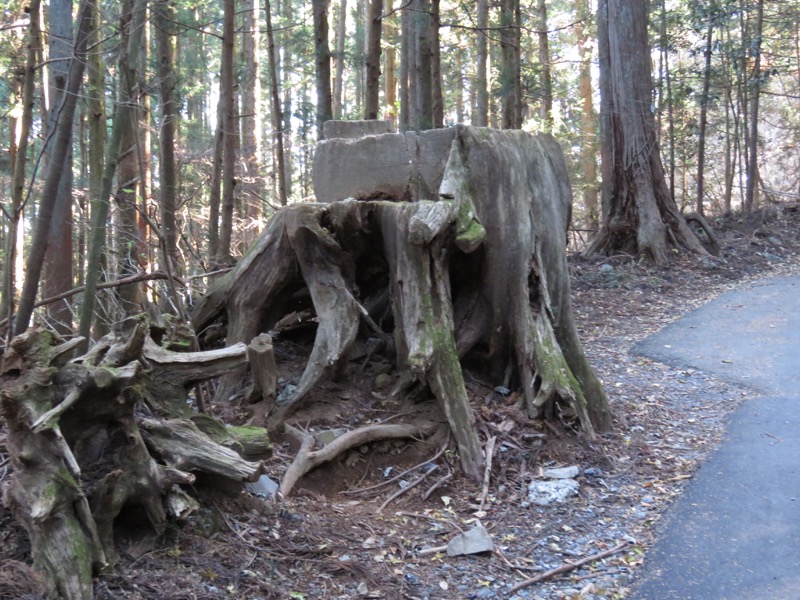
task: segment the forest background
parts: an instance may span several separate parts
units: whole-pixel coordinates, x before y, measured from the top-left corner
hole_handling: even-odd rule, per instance
[[[126,313],[137,313],[146,295],[180,316],[205,284],[201,275],[223,269],[244,252],[279,206],[313,197],[311,174],[314,148],[326,119],[390,118],[400,131],[465,124],[553,132],[567,155],[575,198],[573,245],[579,249],[597,228],[603,211],[599,197],[597,6],[587,0],[522,2],[515,0],[456,2],[433,0],[243,1],[203,2],[129,0],[119,3],[32,2],[4,2],[0,41],[0,121],[3,277],[1,319],[32,311],[36,295],[46,300],[47,321],[60,332],[100,333]],[[650,54],[653,71],[651,102],[667,184],[679,208],[710,216],[750,210],[766,199],[794,199],[800,189],[795,148],[800,126],[800,3],[794,0],[661,1],[648,2],[649,48],[622,41],[627,52]],[[97,286],[127,278],[133,282],[96,295]],[[163,277],[173,284],[143,281]]]

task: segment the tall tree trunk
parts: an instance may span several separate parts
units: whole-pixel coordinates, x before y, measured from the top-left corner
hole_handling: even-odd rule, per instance
[[[397,40],[396,21],[393,11],[393,0],[385,0],[386,11],[389,16],[385,20],[385,27],[386,31],[385,36],[387,42],[384,57],[384,104],[386,112],[388,118],[395,119],[396,115],[396,109],[395,105],[397,100],[396,90],[397,86],[396,75],[396,52],[395,47]]]
[[[282,68],[277,71],[283,78],[282,86],[283,98],[282,114],[283,118],[283,139],[284,153],[283,157],[285,173],[284,183],[286,187],[287,200],[293,196],[294,176],[293,143],[294,136],[292,123],[293,105],[293,91],[292,78],[295,74],[294,54],[296,50],[292,48],[293,38],[289,31],[284,31],[281,37],[281,46],[283,61]],[[293,3],[287,0],[281,4],[283,23],[287,24],[292,23],[293,15]]]
[[[413,117],[415,121],[414,129],[419,131],[433,128],[433,87],[431,51],[432,39],[431,0],[414,0],[414,56],[415,60],[412,81],[412,90],[410,95],[414,100],[415,113]]]
[[[750,96],[748,154],[745,203],[744,204],[744,212],[751,212],[756,206],[756,185],[758,177],[758,120],[760,104],[761,70],[761,53],[763,25],[764,0],[758,0],[756,8],[755,37],[749,45],[750,51],[754,56],[753,65],[749,81],[749,92]]]
[[[3,285],[2,302],[0,306],[0,318],[8,318],[10,323],[14,309],[16,288],[15,265],[17,261],[17,244],[22,216],[28,148],[34,105],[34,92],[36,77],[37,53],[42,42],[39,24],[40,8],[40,0],[33,0],[29,6],[29,20],[26,62],[23,75],[21,98],[22,113],[16,128],[9,131],[12,146],[16,156],[12,156],[11,211],[8,234],[5,242],[5,256],[3,264]]]
[[[444,128],[444,100],[442,88],[441,58],[440,45],[440,0],[431,0],[431,69],[433,128]]]
[[[33,311],[43,264],[47,249],[61,175],[61,170],[53,168],[48,170],[45,181],[29,254],[26,261],[26,275],[18,311],[14,325],[14,334],[20,334],[28,328]],[[57,126],[55,142],[51,156],[51,164],[64,163],[71,144],[74,115],[86,60],[87,48],[87,41],[90,31],[93,4],[87,0],[82,1],[78,18],[78,29],[75,39],[75,48],[71,60],[64,101],[61,108]]]
[[[365,110],[364,115],[365,119],[377,119],[379,114],[380,98],[379,100],[380,84],[381,44],[383,0],[369,0],[367,18],[367,26],[366,78],[365,95]]]
[[[521,82],[518,68],[520,47],[519,29],[516,22],[516,17],[518,13],[518,0],[502,0],[500,4],[501,10],[501,24],[502,28],[501,39],[502,56],[501,67],[501,97],[502,129],[520,129],[520,108],[519,103]]]
[[[132,114],[128,107],[122,103],[122,93],[120,90],[112,122],[111,137],[108,144],[100,195],[92,198],[92,222],[88,253],[83,300],[80,313],[79,335],[86,339],[80,347],[86,351],[91,334],[95,308],[97,286],[104,267],[103,258],[106,245],[106,225],[110,207],[109,202],[120,156],[121,142],[127,130],[133,127]]]
[[[222,189],[220,218],[219,243],[215,260],[216,265],[226,264],[231,254],[231,246],[233,222],[236,152],[237,143],[236,136],[236,116],[234,86],[235,15],[237,10],[235,0],[225,0],[224,5],[222,49],[220,84],[220,101],[222,106],[223,124],[223,137]]]
[[[155,232],[151,232],[148,217],[153,211],[153,170],[152,147],[152,128],[153,124],[150,85],[141,87],[140,94],[140,100],[138,157],[141,173],[140,194],[141,202],[137,219],[139,247],[139,256],[142,268],[147,270],[152,258],[151,238]],[[147,18],[144,24],[143,41],[139,67],[142,80],[148,80],[150,76],[151,50],[152,41],[151,22],[152,18]],[[148,13],[152,15],[152,1],[147,6]]]
[[[576,7],[577,22],[576,27],[576,35],[580,59],[579,77],[580,81],[580,94],[582,103],[581,128],[582,147],[581,152],[581,165],[583,184],[582,196],[586,214],[587,223],[590,228],[595,229],[599,227],[598,192],[597,183],[597,136],[596,117],[594,108],[591,76],[592,60],[592,52],[590,38],[586,30],[586,22],[590,17],[590,12],[588,0],[576,0]]]
[[[269,61],[271,84],[272,114],[272,120],[275,142],[276,167],[278,184],[278,198],[281,206],[286,206],[288,198],[286,176],[284,148],[283,116],[281,108],[279,82],[277,70],[277,58],[271,12],[271,0],[265,0],[265,6]]]
[[[171,30],[175,15],[174,6],[167,0],[159,0],[154,7],[156,22],[156,42],[158,50],[158,73],[161,122],[159,129],[159,146],[160,212],[163,238],[161,252],[161,260],[168,273],[181,274],[178,249],[178,232],[176,216],[177,206],[177,178],[175,154],[176,114],[174,96],[175,81],[174,64],[174,51]]]
[[[317,139],[323,139],[323,126],[325,122],[333,118],[331,79],[331,55],[328,40],[329,35],[328,18],[328,12],[329,0],[313,0],[312,6],[314,21],[315,43],[316,78],[317,103],[316,108]],[[380,49],[380,38],[378,44],[378,52]]]
[[[407,8],[402,9],[401,24],[401,57],[399,87],[400,104],[399,131],[409,131],[412,127],[411,113],[413,101],[411,79],[413,70],[414,54],[413,50],[414,46],[413,39],[414,24],[413,13]]]
[[[475,35],[477,39],[476,50],[477,59],[475,84],[476,90],[476,113],[474,119],[474,125],[486,127],[488,123],[489,104],[488,81],[488,37],[489,9],[489,0],[477,0],[477,30]]]
[[[47,169],[55,168],[62,170],[43,277],[42,288],[46,297],[59,295],[73,288],[72,273],[72,233],[73,229],[72,212],[72,170],[73,156],[71,146],[62,165],[48,161]],[[58,110],[62,103],[69,71],[69,61],[72,51],[72,0],[52,0],[48,10],[49,29],[49,60],[50,76],[48,130],[54,132],[58,121]],[[47,306],[48,318],[55,330],[67,334],[72,331],[72,315],[69,305],[71,298],[66,298]],[[52,150],[54,137],[48,136],[49,143],[45,146],[45,153],[48,158]]]
[[[624,252],[644,255],[658,265],[669,263],[668,238],[688,249],[703,254],[708,254],[678,210],[666,184],[655,133],[655,122],[651,109],[651,83],[646,6],[638,0],[608,0],[598,8],[598,45],[600,68],[601,116],[601,144],[604,206],[609,208],[600,231],[587,249],[587,253],[600,252]]]
[[[336,65],[333,94],[333,118],[337,119],[341,119],[343,115],[343,82],[345,62],[345,48],[347,13],[347,0],[340,0],[338,4],[338,14],[336,40]]]
[[[704,66],[702,90],[700,101],[700,108],[698,138],[696,208],[698,214],[704,217],[704,176],[705,154],[706,132],[711,70],[713,31],[713,15],[709,15],[706,36],[706,45],[704,51],[704,56],[705,62]]]
[[[538,34],[538,54],[540,70],[540,94],[541,92],[539,116],[545,131],[548,132],[552,131],[553,120],[552,110],[553,98],[550,54],[548,36],[548,20],[546,0],[537,0]]]
[[[129,126],[122,135],[117,179],[118,187],[115,197],[118,208],[117,214],[119,227],[117,231],[119,252],[118,274],[120,278],[139,272],[141,268],[140,250],[142,246],[138,224],[137,191],[140,186],[142,176],[139,141],[140,109],[141,96],[139,67],[144,38],[147,0],[127,0],[124,4],[124,10],[122,18],[123,50],[120,56],[120,85],[123,106],[130,112]],[[117,292],[125,314],[131,316],[140,313],[142,302],[142,290],[140,282],[119,287]]]
[[[242,13],[241,75],[240,79],[241,99],[241,116],[239,120],[241,127],[241,150],[242,174],[239,195],[241,203],[241,215],[247,223],[241,238],[244,247],[249,247],[257,234],[254,222],[262,216],[262,204],[265,188],[261,174],[262,166],[262,153],[261,149],[262,129],[261,109],[262,97],[260,70],[261,66],[260,51],[261,46],[260,25],[260,7],[259,0],[247,0],[245,9]]]

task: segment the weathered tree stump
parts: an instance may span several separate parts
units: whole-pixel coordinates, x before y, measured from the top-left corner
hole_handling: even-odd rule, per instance
[[[53,594],[68,599],[91,599],[93,572],[115,560],[113,523],[127,505],[141,506],[155,531],[162,532],[169,517],[181,518],[198,505],[179,485],[195,483],[195,474],[208,473],[241,482],[256,479],[263,471],[263,463],[247,461],[227,446],[235,446],[234,435],[218,443],[187,418],[173,418],[187,406],[186,383],[199,381],[244,364],[244,345],[214,352],[180,354],[159,349],[148,336],[146,324],[138,324],[121,338],[113,337],[102,340],[85,356],[66,362],[67,353],[77,341],[55,346],[50,335],[35,328],[13,339],[2,360],[0,406],[8,430],[7,447],[13,471],[3,499],[30,535],[34,569],[45,576]],[[207,416],[199,420],[208,429],[225,427]]]
[[[464,473],[476,480],[481,477],[483,459],[464,383],[461,360],[483,365],[487,381],[518,389],[530,416],[575,421],[589,437],[611,425],[606,396],[584,357],[573,321],[565,249],[572,198],[563,156],[553,137],[460,126],[456,129],[408,135],[388,134],[356,140],[327,140],[319,144],[314,166],[328,175],[320,181],[315,177],[315,189],[336,190],[329,203],[310,203],[290,206],[277,213],[261,236],[235,269],[216,282],[196,308],[192,321],[197,331],[227,325],[227,343],[249,342],[260,333],[274,328],[293,309],[290,299],[308,291],[317,325],[315,341],[296,389],[275,402],[268,425],[278,427],[298,409],[323,375],[340,371],[358,334],[390,336],[398,370],[428,386],[439,401],[456,440]],[[370,166],[377,160],[389,181],[377,181]],[[226,399],[238,382],[230,376],[219,392]],[[416,191],[438,189],[435,201],[416,198]],[[378,148],[398,166],[393,176]],[[350,166],[337,170],[336,163]]]

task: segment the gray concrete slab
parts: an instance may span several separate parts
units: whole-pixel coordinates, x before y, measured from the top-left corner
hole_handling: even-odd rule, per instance
[[[659,536],[635,582],[631,598],[642,600],[800,600],[800,385],[800,277],[776,278],[727,293],[670,325],[635,348],[638,353],[677,367],[693,367],[761,391],[764,395],[744,402],[732,417],[721,446],[699,470],[683,496],[673,505],[659,528]]]

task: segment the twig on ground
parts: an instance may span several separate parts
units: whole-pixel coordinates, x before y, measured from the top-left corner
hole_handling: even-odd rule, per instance
[[[549,579],[557,575],[571,571],[591,562],[602,559],[617,553],[627,547],[631,542],[625,541],[607,550],[584,558],[572,563],[565,564],[534,577],[523,581],[517,584],[510,589],[508,593],[512,594],[535,583],[541,582]]]
[[[435,461],[445,453],[450,441],[450,435],[449,433],[447,439],[443,445],[433,457],[408,469],[397,475],[385,481],[363,488],[351,490],[345,490],[339,493],[342,495],[360,495],[377,490],[401,479],[410,473],[427,465]]]
[[[435,463],[432,467],[421,475],[415,480],[399,490],[386,499],[376,511],[378,513],[382,512],[385,507],[396,499],[421,483],[431,473],[439,467]]]
[[[425,493],[423,496],[423,500],[427,500],[434,491],[450,480],[453,476],[453,472],[448,472],[448,473],[435,482]]]
[[[483,511],[488,494],[491,476],[491,472],[494,449],[496,441],[496,436],[492,436],[486,441],[485,452],[485,469],[482,490],[479,506],[479,511]]]

